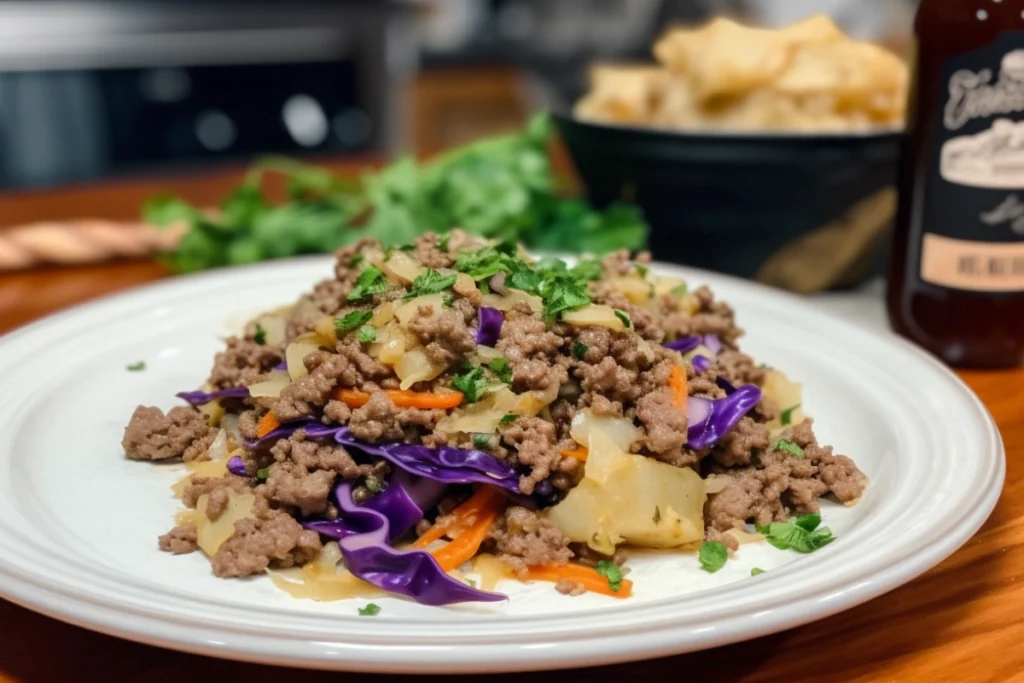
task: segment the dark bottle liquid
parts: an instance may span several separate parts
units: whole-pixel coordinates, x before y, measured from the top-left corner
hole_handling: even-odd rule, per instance
[[[908,114],[908,134],[900,170],[900,201],[887,295],[888,316],[894,328],[951,364],[964,367],[1002,367],[1020,364],[1024,358],[1024,0],[922,0],[916,21],[917,61]]]

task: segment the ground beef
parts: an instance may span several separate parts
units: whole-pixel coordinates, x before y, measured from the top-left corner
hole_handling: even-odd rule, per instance
[[[519,392],[535,390],[542,391],[553,385],[561,386],[569,378],[566,366],[569,359],[558,355],[566,342],[562,337],[546,329],[546,325],[527,308],[515,308],[507,312],[496,349],[507,360],[512,371],[513,390]]]
[[[803,448],[804,457],[798,458],[782,451],[768,449],[758,454],[757,463],[746,467],[725,468],[713,463],[711,472],[727,475],[731,480],[721,492],[710,497],[705,510],[706,524],[721,531],[740,526],[749,521],[761,524],[785,520],[792,516],[819,511],[818,497],[831,493],[842,502],[849,503],[860,498],[868,480],[847,457],[833,455],[831,447],[817,445],[809,420],[784,432],[781,437],[792,441]]]
[[[176,526],[167,533],[159,537],[158,541],[160,550],[176,554],[185,554],[193,552],[198,549],[197,538],[197,529],[194,521],[189,523]]]
[[[560,593],[574,597],[584,594],[586,592],[586,588],[582,584],[572,580],[566,579],[562,579],[555,583],[555,589]]]
[[[529,468],[529,473],[521,476],[519,483],[520,490],[525,494],[530,495],[539,483],[555,473],[575,474],[580,469],[580,461],[570,457],[563,457],[554,425],[540,418],[523,416],[501,428],[502,443],[514,449],[518,463],[521,467]]]
[[[629,316],[632,328],[643,338],[660,344],[665,338],[665,331],[659,323],[654,313],[647,309],[633,303],[621,292],[613,287],[611,283],[599,281],[589,283],[589,293],[595,303],[606,305],[624,312]]]
[[[555,524],[542,515],[518,506],[510,506],[490,530],[489,535],[493,542],[500,559],[509,565],[521,576],[525,575],[527,567],[547,563],[567,563],[572,557],[572,552],[568,549],[569,540],[558,528]]]
[[[211,520],[215,521],[222,511],[227,499],[227,491],[230,490],[240,494],[248,488],[246,479],[229,474],[223,477],[213,477],[195,476],[191,477],[182,494],[182,504],[189,508],[195,508],[199,498],[203,495],[210,494],[212,499],[214,492],[221,491],[218,497],[216,517],[210,516],[210,503],[208,502],[207,512]]]
[[[352,339],[345,342],[339,342],[336,348],[338,354],[349,361],[348,365],[338,377],[338,386],[351,387],[370,392],[380,388],[397,388],[397,381],[392,370],[371,356],[367,354],[362,345]],[[394,383],[392,387],[388,382]]]
[[[439,365],[451,365],[462,359],[468,353],[476,349],[476,342],[474,336],[467,327],[463,317],[457,310],[444,308],[437,310],[431,305],[419,307],[408,323],[408,329],[416,335],[424,346],[425,353],[432,363]]]
[[[348,427],[356,438],[371,442],[386,441],[402,441],[419,443],[424,432],[432,431],[436,425],[447,414],[442,410],[426,410],[410,408],[397,408],[384,392],[378,391],[372,394],[367,404],[352,411]]]
[[[179,406],[171,409],[166,415],[158,407],[137,406],[124,433],[122,445],[128,458],[136,460],[165,460],[181,457],[185,462],[208,459],[207,450],[215,438],[218,431],[209,426],[206,416],[191,407]]]
[[[674,405],[674,392],[668,387],[663,387],[641,397],[637,403],[637,418],[644,427],[644,447],[653,453],[664,454],[681,450],[687,440],[687,421],[685,411]]]
[[[215,355],[213,367],[207,382],[218,389],[246,386],[263,380],[265,374],[283,361],[283,356],[280,348],[267,345],[261,345],[256,342],[236,337],[229,337],[226,342],[226,348]]]
[[[757,365],[753,358],[739,351],[731,349],[724,349],[714,360],[712,370],[725,378],[735,385],[747,384],[762,385],[765,377],[765,370]]]
[[[442,250],[439,245],[445,238],[435,233],[427,233],[413,241],[415,249],[415,257],[423,266],[437,270],[444,268],[449,268],[454,264],[454,260],[446,250]]]
[[[335,472],[327,470],[310,470],[297,462],[287,460],[270,465],[268,479],[260,488],[261,493],[270,501],[278,504],[296,507],[303,517],[324,513],[327,507],[327,499],[336,476]]]
[[[330,442],[307,441],[303,430],[299,430],[286,439],[279,439],[269,451],[277,463],[291,461],[309,470],[324,470],[340,475],[347,480],[355,480],[372,472],[374,466],[369,464],[358,464],[344,447]]]
[[[769,431],[765,425],[757,423],[749,417],[743,417],[734,428],[725,434],[717,444],[713,447],[711,452],[716,462],[726,467],[749,465],[755,450],[759,451],[768,447],[769,443]]]
[[[304,564],[313,559],[322,547],[317,533],[303,528],[291,515],[279,510],[265,510],[254,519],[243,519],[236,522],[234,535],[223,544],[212,559],[213,573],[219,577],[242,577],[261,573],[270,566],[287,567]]]
[[[594,365],[582,363],[574,365],[573,374],[579,380],[584,396],[589,393],[599,394],[611,400],[626,404],[634,402],[640,396],[639,375],[638,370],[621,367],[611,356],[606,356]],[[589,399],[584,403],[590,403]]]
[[[273,413],[281,423],[291,421],[301,417],[313,414],[315,407],[323,406],[327,401],[331,392],[337,384],[338,378],[350,368],[349,360],[341,355],[318,352],[310,355],[315,365],[308,375],[290,384],[281,391],[280,399],[273,405]]]
[[[706,531],[705,540],[713,542],[719,542],[725,545],[729,551],[736,551],[739,547],[739,543],[735,536],[723,532],[713,527],[709,527]]]
[[[379,242],[371,238],[364,237],[351,244],[341,248],[335,254],[335,278],[343,287],[344,295],[347,296],[359,275],[366,266],[364,255],[367,251],[378,251],[383,255],[384,249]]]
[[[616,549],[614,555],[610,556],[597,552],[584,543],[575,543],[570,545],[570,549],[576,557],[576,562],[583,565],[591,567],[596,567],[600,561],[610,561],[619,566],[624,565],[628,558],[624,550],[620,548]]]

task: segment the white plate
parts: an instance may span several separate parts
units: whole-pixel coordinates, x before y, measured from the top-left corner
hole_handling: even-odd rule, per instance
[[[680,653],[756,637],[829,616],[907,582],[953,552],[978,529],[997,501],[1005,471],[1000,437],[984,407],[954,375],[907,343],[821,314],[794,297],[732,279],[665,266],[655,269],[707,283],[735,306],[748,335],[743,348],[805,383],[805,402],[822,440],[853,456],[872,481],[863,501],[852,509],[827,504],[823,515],[838,541],[807,557],[763,545],[746,546],[716,575],[700,571],[694,554],[662,553],[631,558],[636,597],[624,602],[596,595],[562,597],[548,584],[501,584],[512,600],[496,606],[425,607],[397,599],[378,599],[383,611],[375,619],[355,615],[364,601],[317,603],[292,600],[265,579],[217,580],[200,554],[177,557],[157,551],[156,536],[170,527],[177,504],[167,489],[183,468],[125,461],[119,444],[123,428],[137,403],[173,406],[173,392],[196,387],[206,375],[226,322],[244,313],[286,303],[331,271],[326,259],[306,259],[172,280],[60,313],[0,339],[0,369],[6,390],[0,398],[0,594],[32,609],[92,629],[135,640],[204,654],[277,664],[387,672],[489,672],[591,665]],[[145,372],[126,372],[125,365],[144,360]],[[751,579],[755,565],[770,571]]]

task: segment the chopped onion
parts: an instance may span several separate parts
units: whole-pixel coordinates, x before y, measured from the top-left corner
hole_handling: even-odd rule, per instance
[[[388,301],[383,303],[375,309],[369,323],[372,326],[379,329],[394,319],[394,302]]]
[[[599,429],[606,434],[619,449],[628,453],[632,444],[641,438],[640,430],[634,425],[632,420],[626,417],[600,416],[596,414],[590,409],[584,409],[577,412],[572,421],[571,425],[570,434],[575,441],[585,447],[590,448],[590,435],[593,429]]]
[[[576,326],[595,326],[608,328],[614,330],[626,330],[625,325],[612,307],[598,304],[591,304],[579,309],[563,314],[562,318],[564,322]]]
[[[395,279],[404,284],[410,284],[425,271],[424,267],[406,251],[396,249],[392,251],[390,257],[383,264],[382,271],[387,275]]]
[[[705,490],[708,495],[719,493],[732,481],[731,477],[724,475],[717,475],[713,474],[705,478]]]
[[[267,314],[262,314],[252,321],[255,324],[260,326],[264,332],[264,343],[268,346],[280,346],[285,342],[286,334],[287,320],[283,317],[277,315]]]
[[[371,354],[376,355],[383,364],[393,366],[405,355],[407,346],[407,336],[403,330],[393,324],[390,324],[378,333],[377,343],[371,347]]]
[[[677,288],[686,284],[686,282],[679,278],[667,276],[657,276],[654,280],[654,288],[655,294],[659,296],[672,293]]]
[[[333,346],[337,341],[337,330],[334,323],[334,318],[327,316],[322,316],[315,321],[314,328],[314,332],[318,335],[318,339],[312,340],[310,342],[325,346]]]
[[[197,409],[207,417],[208,424],[212,427],[217,427],[226,413],[218,398],[207,403],[197,406]]]
[[[310,353],[319,350],[319,344],[303,341],[295,341],[287,346],[285,355],[288,374],[292,381],[296,381],[308,375],[308,371],[303,361]]]
[[[216,436],[207,451],[210,460],[224,460],[228,458],[228,443],[227,434],[224,429],[219,429]]]
[[[479,589],[487,591],[494,591],[500,580],[512,580],[516,578],[511,568],[504,562],[492,554],[483,553],[474,557],[472,561],[472,569],[479,577]]]
[[[539,297],[530,294],[524,291],[516,289],[508,289],[506,294],[502,295],[491,294],[483,296],[482,301],[483,305],[495,308],[502,311],[507,311],[513,309],[518,302],[526,302],[534,313],[540,313],[543,309],[543,300]]]
[[[457,408],[439,422],[436,429],[449,434],[458,433],[493,433],[497,428],[502,418],[509,413],[515,413],[521,398],[513,393],[505,386],[498,389],[489,391],[477,402]]]
[[[282,390],[292,383],[292,376],[287,372],[275,370],[268,373],[266,380],[250,385],[249,390],[251,397],[267,397],[274,398],[279,397]]]
[[[229,449],[232,450],[242,445],[243,439],[238,428],[239,416],[233,413],[225,414],[220,422],[220,426],[227,432]]]
[[[433,308],[435,312],[442,311],[444,300],[442,293],[435,293],[417,297],[400,306],[395,312],[395,316],[402,325],[407,325],[421,306],[429,306]]]
[[[394,365],[395,374],[401,379],[400,389],[407,390],[418,382],[431,380],[439,376],[447,369],[447,365],[437,365],[432,362],[422,348],[417,348],[408,351],[402,355]]]
[[[458,273],[456,281],[452,289],[458,294],[464,297],[472,297],[480,293],[478,288],[472,277],[465,273]]]
[[[731,536],[741,545],[752,543],[761,542],[765,540],[764,536],[758,533],[750,533],[744,530],[735,528],[727,530],[724,534],[725,535]]]
[[[216,554],[222,544],[234,534],[236,521],[250,517],[255,500],[255,496],[250,493],[240,494],[228,488],[227,493],[229,499],[226,508],[216,521],[210,521],[206,514],[209,494],[203,494],[197,501],[196,509],[200,514],[197,518],[197,544],[210,557]]]
[[[652,284],[637,276],[627,276],[609,279],[610,286],[624,295],[631,302],[638,305],[644,305],[651,297],[653,290]]]
[[[174,497],[180,499],[184,493],[186,487],[194,476],[214,478],[223,478],[227,473],[227,460],[195,461],[185,464],[190,473],[176,482],[171,487]]]

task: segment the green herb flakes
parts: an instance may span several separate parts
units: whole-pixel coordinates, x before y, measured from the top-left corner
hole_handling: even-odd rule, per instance
[[[762,534],[771,545],[782,550],[791,549],[801,553],[810,553],[827,545],[835,539],[829,527],[819,527],[821,519],[819,514],[810,514],[790,519],[785,522],[774,522],[767,526],[756,525],[757,532]]]
[[[513,413],[508,413],[499,420],[499,424],[508,424],[514,421],[518,416]]]
[[[800,408],[800,404],[797,404],[782,411],[780,417],[781,424],[784,426],[789,426],[792,422],[792,417],[794,412]]]
[[[503,384],[512,384],[512,371],[507,359],[499,357],[491,360],[488,365],[495,373]]]
[[[257,471],[256,475],[259,480],[264,480],[268,479],[269,475],[269,467],[264,467]]]
[[[573,354],[577,359],[582,360],[584,359],[586,355],[588,350],[588,346],[576,340],[573,345]]]
[[[473,403],[477,402],[491,385],[490,381],[485,378],[483,369],[479,367],[468,370],[459,375],[455,376],[452,380],[452,386],[464,394],[464,403]]]
[[[615,314],[622,322],[627,329],[632,328],[632,323],[631,319],[629,315],[623,311],[619,309],[613,309]]]
[[[334,318],[334,327],[339,335],[349,332],[367,323],[373,316],[373,311],[353,311],[340,318]]]
[[[365,607],[357,609],[360,616],[375,616],[379,614],[381,610],[380,606],[374,603],[368,603]]]
[[[775,449],[784,452],[796,458],[801,459],[805,458],[804,450],[796,444],[790,441],[784,439],[779,441]]]
[[[596,571],[608,580],[611,591],[617,592],[621,589],[621,585],[624,578],[620,567],[613,562],[608,560],[600,560],[597,564]]]
[[[646,278],[649,273],[649,269],[646,265],[640,264],[635,264],[635,268],[637,272],[642,278]]]
[[[354,268],[361,264],[364,260],[364,255],[360,253],[356,253],[351,256],[348,262],[348,266],[351,268]]]
[[[369,325],[363,325],[357,333],[357,340],[361,343],[372,343],[376,341],[377,337],[377,330],[373,327]]]
[[[728,557],[728,551],[724,543],[717,541],[703,541],[699,549],[698,558],[702,568],[709,573],[714,573],[723,568],[727,561]]]
[[[143,361],[139,361],[134,363],[133,363],[126,366],[126,370],[130,372],[140,372],[146,370],[146,363]]]
[[[765,570],[756,567],[751,569],[751,576],[753,577],[765,573]]]
[[[671,290],[671,293],[677,296],[684,296],[688,294],[688,285],[685,283],[678,285]]]
[[[257,323],[253,339],[256,344],[261,345],[265,345],[266,341],[266,332],[265,328],[261,325]]]
[[[387,291],[388,284],[385,276],[382,271],[370,265],[360,273],[352,290],[347,296],[347,300],[352,301],[357,301],[375,295],[382,294]]]
[[[457,275],[444,275],[433,269],[428,269],[424,272],[415,278],[408,293],[405,298],[409,299],[414,297],[442,292],[451,288],[455,283],[457,279]]]
[[[372,493],[377,493],[381,491],[382,487],[382,483],[376,476],[371,475],[366,477],[364,484],[367,489]]]
[[[474,433],[471,438],[472,438],[473,449],[480,451],[489,451],[491,447],[491,435],[482,433]]]

